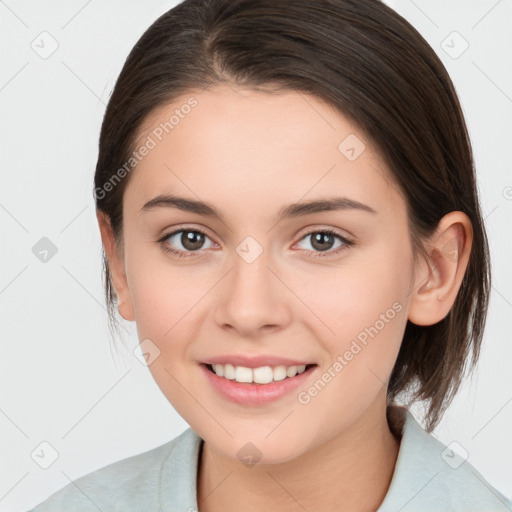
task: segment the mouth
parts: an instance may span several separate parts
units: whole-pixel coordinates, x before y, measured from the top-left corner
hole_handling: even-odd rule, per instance
[[[314,364],[290,365],[291,366],[280,365],[272,366],[268,365],[252,368],[241,366],[237,366],[230,364],[205,364],[206,368],[212,373],[219,377],[240,383],[263,385],[290,379],[307,371],[311,368],[318,365]]]
[[[294,393],[299,387],[304,386],[315,377],[318,364],[277,365],[273,366],[268,365],[251,367],[234,365],[230,363],[223,363],[203,363],[199,365],[207,382],[218,396],[224,400],[243,406],[263,407],[282,399],[293,400]]]

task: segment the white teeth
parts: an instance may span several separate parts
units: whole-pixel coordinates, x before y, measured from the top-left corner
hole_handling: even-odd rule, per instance
[[[275,381],[279,381],[293,377],[305,371],[306,365],[295,365],[289,366],[279,365],[274,367],[268,366],[264,366],[256,368],[251,368],[240,366],[234,366],[230,364],[215,364],[211,367],[217,376],[243,383],[249,383],[266,384]]]
[[[235,378],[235,370],[234,366],[230,364],[226,364],[225,366],[224,364],[224,374],[223,376],[227,379],[234,380]]]
[[[238,366],[237,366],[235,370],[235,380],[238,382],[244,382],[249,383],[253,382],[253,371],[249,368]]]
[[[291,366],[287,368],[286,373],[287,377],[292,377],[296,375],[298,367],[296,366]]]
[[[280,365],[280,366],[275,367],[273,372],[274,380],[277,381],[284,380],[287,376],[287,370],[285,366]]]
[[[253,370],[253,382],[261,384],[271,383],[273,379],[273,369],[269,366],[263,366],[265,367],[260,367]]]

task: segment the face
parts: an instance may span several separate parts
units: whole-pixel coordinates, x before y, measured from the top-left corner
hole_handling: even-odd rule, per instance
[[[315,97],[294,92],[271,94],[223,85],[209,90],[189,94],[154,112],[144,125],[137,145],[150,147],[133,172],[123,198],[123,267],[126,277],[126,291],[117,292],[124,304],[125,318],[136,322],[139,337],[150,354],[149,368],[160,389],[191,427],[220,454],[242,460],[246,455],[270,463],[289,461],[347,432],[372,410],[383,411],[387,382],[396,359],[405,327],[414,272],[405,202],[384,163],[364,133],[346,117]],[[151,206],[143,207],[158,196],[169,196]]]

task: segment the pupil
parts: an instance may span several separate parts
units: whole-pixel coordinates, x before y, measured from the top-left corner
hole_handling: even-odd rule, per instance
[[[195,250],[201,248],[204,242],[204,237],[202,233],[190,231],[186,231],[182,233],[181,241],[182,245],[189,250]]]
[[[313,241],[312,245],[317,249],[324,251],[330,248],[331,248],[333,241],[333,236],[327,233],[318,233],[313,237]]]

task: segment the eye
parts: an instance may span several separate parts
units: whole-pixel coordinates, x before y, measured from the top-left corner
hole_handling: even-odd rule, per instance
[[[192,229],[184,229],[182,228],[165,235],[158,240],[164,251],[171,253],[179,257],[188,257],[193,256],[202,249],[210,248],[215,245],[206,234],[201,230],[196,228]],[[350,240],[330,229],[318,229],[308,233],[301,238],[301,242],[309,238],[312,249],[305,249],[313,253],[311,257],[323,257],[335,255],[355,244]],[[210,240],[210,245],[205,246],[205,240]],[[336,247],[336,239],[339,243]]]
[[[196,229],[181,229],[173,231],[173,232],[162,237],[158,242],[160,242],[164,251],[172,253],[179,257],[186,257],[193,256],[193,254],[186,254],[196,252],[204,248],[205,240],[209,240],[213,244],[207,235],[202,230]]]
[[[354,245],[354,242],[344,237],[332,230],[328,229],[324,230],[318,230],[307,233],[300,241],[310,239],[310,244],[313,248],[312,251],[314,252],[313,257],[322,257],[335,255],[346,249],[348,247]],[[335,247],[336,239],[340,242],[338,246]],[[334,246],[335,250],[332,250]]]

